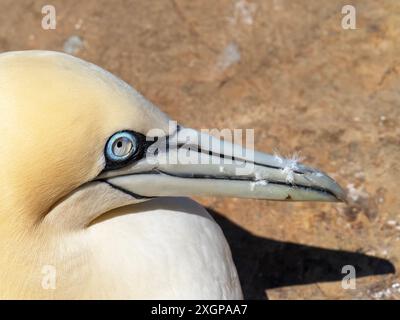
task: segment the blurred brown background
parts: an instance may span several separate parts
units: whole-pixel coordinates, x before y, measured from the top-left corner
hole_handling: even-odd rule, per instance
[[[181,124],[197,128],[255,128],[256,149],[271,152],[277,150],[285,157],[299,151],[304,162],[327,172],[348,191],[349,204],[302,203],[285,203],[232,199],[198,199],[213,212],[230,241],[246,297],[277,299],[391,299],[400,298],[400,277],[394,271],[400,268],[400,202],[399,198],[400,136],[400,2],[396,0],[377,1],[291,0],[212,0],[60,1],[25,1],[0,0],[0,51],[39,49],[66,51],[102,66],[131,84]],[[46,4],[55,5],[58,25],[55,31],[41,29],[42,6]],[[341,28],[342,8],[346,4],[355,5],[357,12],[357,30],[345,30]],[[358,277],[356,290],[343,290],[341,268],[347,264],[355,265]]]

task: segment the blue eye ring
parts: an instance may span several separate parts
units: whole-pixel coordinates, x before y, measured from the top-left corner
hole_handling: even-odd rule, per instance
[[[108,163],[123,163],[131,159],[137,152],[139,148],[139,142],[134,133],[127,131],[116,132],[113,136],[111,136],[106,145],[105,151],[105,155]]]
[[[105,146],[104,153],[105,159],[106,161],[104,170],[114,170],[118,169],[135,162],[139,160],[144,157],[147,151],[148,147],[157,141],[157,138],[152,138],[149,142],[145,135],[134,131],[128,130],[123,130],[113,134],[108,140]],[[118,146],[123,149],[115,148],[119,141],[123,141],[124,145]]]

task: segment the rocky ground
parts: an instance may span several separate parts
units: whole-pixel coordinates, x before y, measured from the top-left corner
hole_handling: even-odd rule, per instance
[[[197,128],[255,128],[255,145],[257,149],[289,156],[298,152],[306,163],[330,173],[348,192],[349,204],[301,203],[287,203],[234,199],[198,199],[214,213],[231,243],[246,297],[260,299],[400,299],[400,278],[396,270],[400,268],[400,200],[399,196],[400,160],[400,1],[350,0],[232,0],[210,1],[159,0],[121,1],[90,0],[51,1],[57,12],[56,30],[43,30],[41,9],[48,1],[24,1],[0,0],[0,51],[27,49],[45,49],[65,51],[93,62],[116,74],[134,86],[180,123]],[[357,30],[344,30],[341,25],[342,7],[346,4],[354,4],[357,14]],[[355,265],[357,273],[356,289],[342,289],[343,265]]]

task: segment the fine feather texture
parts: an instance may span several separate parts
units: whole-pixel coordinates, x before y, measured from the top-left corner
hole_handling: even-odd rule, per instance
[[[131,129],[144,134],[154,127],[168,132],[168,117],[127,84],[100,68],[76,58],[56,52],[26,51],[0,54],[0,133],[2,140],[0,147],[0,298],[33,299],[48,298],[62,299],[125,298],[242,298],[241,290],[229,248],[220,229],[204,209],[188,199],[166,199],[137,204],[137,200],[101,182],[91,182],[104,168],[104,146],[111,135],[121,130]],[[56,283],[50,289],[42,284],[49,268],[56,272]]]

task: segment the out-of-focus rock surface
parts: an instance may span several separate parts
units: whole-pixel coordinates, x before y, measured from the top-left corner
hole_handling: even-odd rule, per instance
[[[0,0],[0,50],[45,49],[62,51],[68,48],[76,55],[93,62],[116,74],[134,86],[180,123],[197,128],[255,128],[255,145],[257,149],[289,156],[296,152],[304,158],[303,162],[326,171],[348,190],[349,204],[301,203],[287,203],[232,199],[197,199],[215,212],[232,245],[245,293],[247,298],[294,299],[400,299],[400,279],[398,274],[384,274],[400,267],[400,75],[400,1],[394,1],[247,0],[195,1],[174,0],[104,1],[52,1],[57,13],[57,30],[42,30],[41,25],[41,9],[48,1],[25,1]],[[343,30],[341,26],[341,9],[344,4],[353,4],[357,10],[357,30]],[[343,290],[341,268],[345,264],[355,265],[360,271],[355,290]]]

